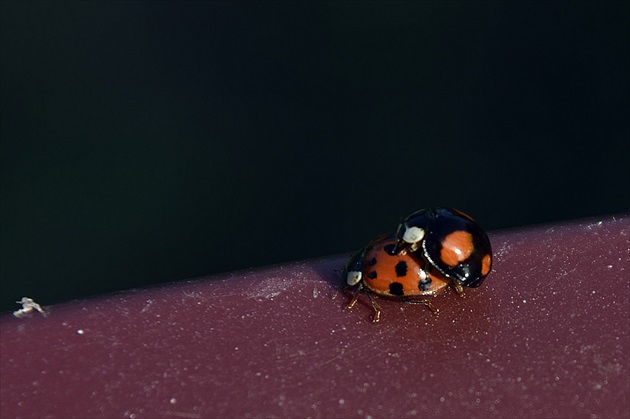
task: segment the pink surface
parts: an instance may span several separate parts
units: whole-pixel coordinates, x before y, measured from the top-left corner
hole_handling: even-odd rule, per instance
[[[452,292],[430,299],[442,312],[436,317],[424,307],[379,300],[383,310],[381,324],[370,323],[371,310],[366,298],[351,311],[343,310],[348,298],[339,292],[339,272],[346,255],[218,276],[50,307],[47,318],[35,313],[29,318],[16,319],[7,312],[0,317],[1,417],[178,417],[189,418],[222,416],[431,417],[628,417],[630,413],[629,353],[630,271],[629,252],[630,218],[625,215],[490,234],[495,256],[493,271],[480,289],[466,289],[468,299],[460,299]]]

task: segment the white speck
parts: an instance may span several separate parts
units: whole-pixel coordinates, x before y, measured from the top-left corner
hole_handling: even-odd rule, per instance
[[[22,309],[13,312],[13,315],[18,318],[21,318],[29,314],[34,310],[38,311],[42,315],[46,318],[46,313],[39,304],[32,299],[27,297],[23,297],[20,301],[15,302],[22,305]]]
[[[78,329],[76,332],[77,334],[82,335],[84,334],[84,330],[82,329]]]
[[[319,293],[316,287],[315,289],[314,287],[313,292],[313,298],[317,298]]]
[[[171,398],[170,400],[170,404],[176,404],[177,402],[176,398]]]
[[[235,347],[234,350],[237,351],[239,350],[239,347]]]
[[[345,400],[343,399],[339,399],[339,401],[338,401],[340,406],[343,406],[345,404]]]
[[[141,313],[145,313],[153,303],[153,300],[149,300],[151,299],[147,300],[146,299],[146,304],[140,312]]]
[[[523,300],[521,301],[525,304],[527,301],[526,300]]]

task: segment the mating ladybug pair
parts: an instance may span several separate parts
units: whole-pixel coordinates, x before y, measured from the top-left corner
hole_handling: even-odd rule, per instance
[[[401,222],[396,233],[380,236],[372,241],[361,251],[350,258],[342,273],[345,288],[353,291],[353,298],[347,307],[351,308],[356,304],[361,290],[366,293],[374,310],[373,324],[380,320],[381,309],[372,294],[398,299],[408,303],[426,305],[434,314],[438,311],[430,302],[422,297],[441,293],[451,285],[460,296],[464,296],[463,286],[479,287],[491,270],[492,262],[492,254],[490,242],[486,232],[469,216],[455,209],[449,208],[436,208],[416,211]]]

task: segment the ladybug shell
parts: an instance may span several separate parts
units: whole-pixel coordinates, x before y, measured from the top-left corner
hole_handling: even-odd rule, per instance
[[[404,247],[401,235],[405,229],[413,226],[421,228],[426,232],[422,242],[422,247],[412,254],[419,259],[424,259],[447,277],[469,287],[479,287],[491,270],[492,260],[492,254],[491,245],[487,234],[480,225],[469,216],[462,212],[451,208],[436,208],[421,210],[407,217],[399,227],[398,232],[398,248]]]
[[[436,294],[443,291],[450,284],[451,280],[443,276],[438,272],[427,272],[428,263],[419,261],[411,255],[396,255],[394,251],[396,244],[396,238],[394,234],[378,237],[366,247],[364,255],[363,282],[368,289],[377,294],[393,297],[418,296]]]

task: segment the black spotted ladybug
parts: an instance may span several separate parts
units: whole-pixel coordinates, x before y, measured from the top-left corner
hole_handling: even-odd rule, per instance
[[[438,294],[446,290],[449,284],[453,284],[452,280],[444,276],[423,260],[415,258],[410,254],[396,254],[394,251],[396,247],[396,237],[394,233],[378,237],[371,242],[361,251],[350,258],[342,273],[345,288],[353,291],[353,298],[346,308],[351,308],[356,304],[361,290],[366,293],[374,310],[373,324],[379,322],[381,309],[377,302],[373,299],[372,294],[396,299],[413,304],[424,304],[436,314],[438,310],[424,297]]]
[[[396,233],[397,240],[395,253],[401,255],[410,254],[420,261],[424,261],[432,266],[445,276],[461,285],[469,287],[477,287],[481,285],[486,277],[490,273],[492,265],[492,253],[490,241],[487,234],[475,220],[463,212],[450,208],[435,208],[420,210],[410,215],[401,222]]]

